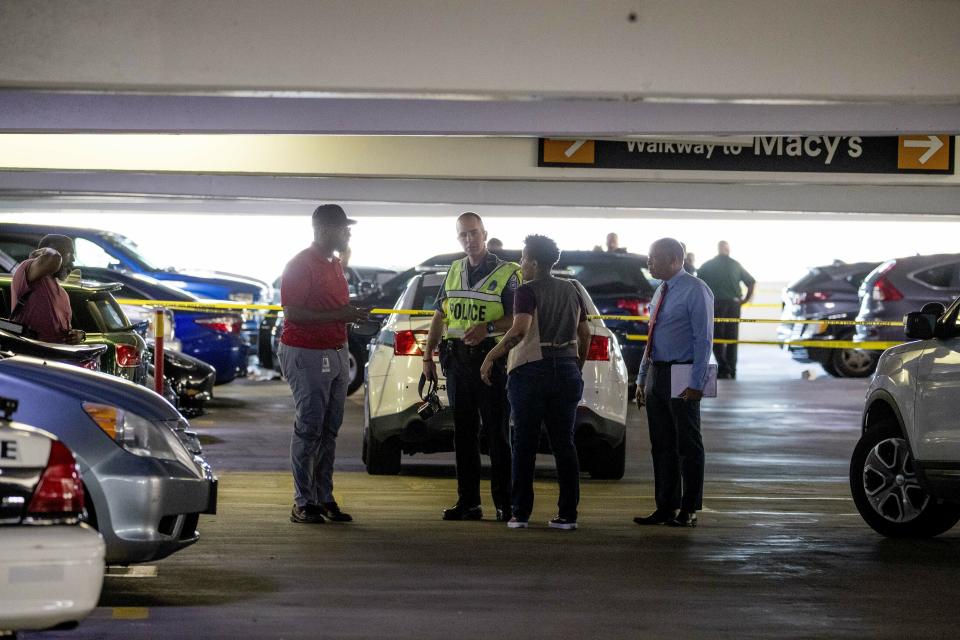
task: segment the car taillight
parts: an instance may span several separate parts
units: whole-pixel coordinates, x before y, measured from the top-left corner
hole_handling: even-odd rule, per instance
[[[609,338],[601,335],[592,335],[590,344],[587,355],[587,361],[609,361],[610,357],[609,348]]]
[[[401,356],[423,356],[423,351],[421,345],[417,338],[418,335],[424,336],[424,344],[425,338],[428,332],[421,330],[416,331],[412,330],[404,330],[395,332],[394,347],[394,355]]]
[[[27,511],[27,520],[55,516],[80,516],[84,507],[84,496],[79,469],[73,455],[65,445],[58,441],[53,440],[46,468],[29,504]]]
[[[121,367],[136,367],[141,365],[141,355],[137,347],[133,345],[119,344],[116,347],[116,357],[117,365]]]
[[[872,297],[874,301],[897,301],[903,299],[903,295],[884,275],[873,284]]]
[[[93,371],[100,371],[100,364],[99,357],[93,359],[85,360],[79,363],[80,367]]]
[[[616,306],[626,312],[624,315],[639,316],[645,316],[649,315],[649,300],[638,298],[623,298],[617,300]]]
[[[217,332],[231,334],[240,335],[242,323],[240,318],[235,316],[223,316],[221,317],[195,319],[196,323]]]

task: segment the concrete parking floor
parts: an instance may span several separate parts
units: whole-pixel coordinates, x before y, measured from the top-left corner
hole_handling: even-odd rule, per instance
[[[497,522],[442,523],[438,513],[456,499],[452,455],[408,457],[400,477],[370,477],[359,462],[363,394],[352,396],[339,445],[337,493],[343,507],[356,517],[355,524],[295,525],[287,520],[292,494],[287,457],[292,415],[285,383],[242,381],[216,389],[218,397],[207,416],[193,421],[221,478],[219,514],[200,518],[200,543],[157,564],[156,578],[107,577],[98,610],[78,630],[23,637],[66,638],[459,638],[504,637],[634,638],[671,636],[679,638],[954,637],[958,620],[960,530],[929,541],[894,541],[875,535],[856,514],[847,486],[847,460],[855,441],[865,380],[800,379],[800,368],[777,351],[745,348],[739,381],[721,381],[720,398],[704,402],[703,427],[707,456],[706,505],[698,529],[640,528],[631,517],[653,510],[652,480],[645,420],[635,408],[630,411],[627,473],[623,481],[582,482],[581,530],[568,533],[546,529],[557,497],[550,459],[542,456],[531,530],[510,531]]]

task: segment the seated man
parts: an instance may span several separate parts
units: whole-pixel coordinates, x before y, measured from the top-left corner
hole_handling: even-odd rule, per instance
[[[59,280],[65,280],[72,270],[74,263],[74,246],[71,238],[60,235],[47,235],[41,239],[38,249],[14,269],[11,287],[11,320],[21,323],[34,332],[39,340],[47,342],[77,344],[85,339],[84,331],[71,329],[72,310],[68,294],[60,284]]]

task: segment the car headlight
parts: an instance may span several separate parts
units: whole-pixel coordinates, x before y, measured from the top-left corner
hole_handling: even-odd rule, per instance
[[[120,446],[136,455],[174,461],[178,461],[188,468],[195,468],[192,456],[171,428],[163,422],[153,422],[141,416],[114,406],[88,402],[84,402],[82,406],[87,415],[109,436]]]

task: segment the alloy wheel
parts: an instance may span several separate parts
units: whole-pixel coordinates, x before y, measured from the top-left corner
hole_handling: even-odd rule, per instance
[[[873,365],[873,359],[869,353],[865,350],[857,349],[843,349],[840,354],[840,358],[844,367],[848,371],[859,374],[867,372]]]
[[[871,449],[865,460],[863,470],[863,485],[868,501],[877,514],[889,521],[899,523],[909,522],[920,516],[928,505],[930,497],[919,482],[911,453],[905,440],[901,438],[886,438]]]

